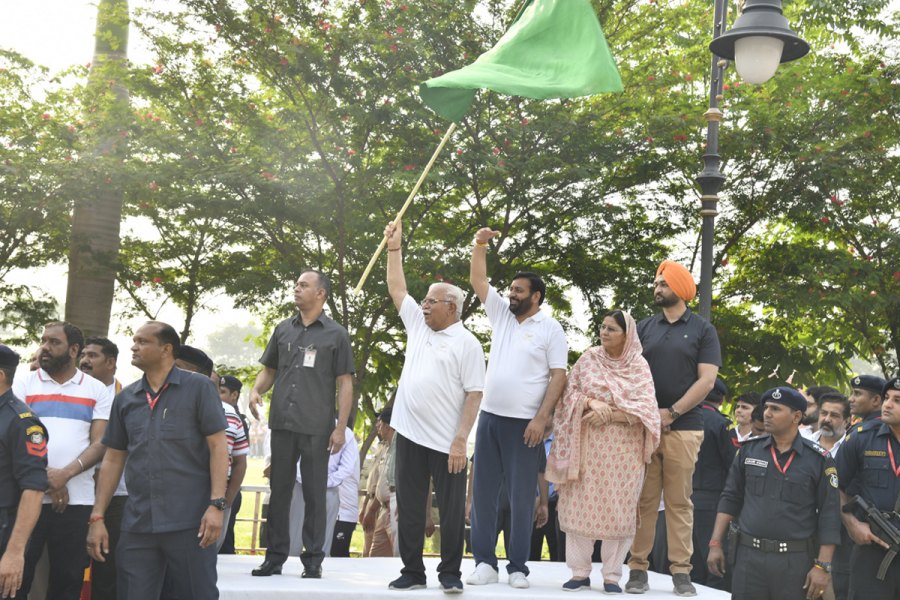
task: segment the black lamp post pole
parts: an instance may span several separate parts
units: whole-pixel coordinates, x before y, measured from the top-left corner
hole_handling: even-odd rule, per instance
[[[712,282],[715,220],[717,213],[718,194],[726,178],[719,170],[721,159],[718,153],[719,124],[723,115],[718,103],[722,100],[724,71],[728,61],[712,54],[710,75],[709,108],[704,116],[708,123],[705,153],[703,157],[704,170],[695,178],[702,191],[700,213],[702,218],[701,239],[701,271],[699,297],[699,315],[711,321]],[[727,0],[715,0],[714,17],[713,41],[725,32],[725,23],[727,12]]]

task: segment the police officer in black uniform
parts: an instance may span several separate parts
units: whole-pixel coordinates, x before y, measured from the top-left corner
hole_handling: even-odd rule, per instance
[[[708,543],[712,534],[716,518],[718,502],[725,485],[731,463],[739,445],[729,429],[731,421],[718,410],[729,391],[725,382],[717,378],[713,389],[699,406],[703,422],[704,438],[699,451],[693,477],[693,493],[691,498],[694,506],[693,549],[691,579],[696,583],[719,589],[726,589],[725,582],[722,577],[710,574],[707,568]]]
[[[886,384],[885,380],[879,377],[870,375],[858,375],[850,380],[852,392],[849,400],[852,416],[863,422],[879,419],[881,415],[881,407],[883,400],[882,390]]]
[[[40,514],[44,493],[49,486],[47,476],[47,432],[43,425],[24,403],[17,399],[10,390],[16,369],[20,361],[19,355],[4,345],[0,345],[0,598],[20,598],[17,593],[23,582],[25,548]]]
[[[832,457],[816,443],[799,436],[799,426],[807,407],[806,399],[791,387],[769,389],[763,396],[766,435],[743,442],[732,464],[727,483],[719,503],[715,527],[709,546],[708,567],[715,576],[724,573],[723,541],[731,521],[737,519],[735,554],[732,576],[732,591],[734,600],[819,600],[829,582],[833,552],[840,539],[840,522],[837,472]]]
[[[886,383],[880,392],[882,399],[882,420],[866,421],[851,428],[837,456],[842,505],[857,495],[889,517],[894,526],[900,527],[900,519],[897,514],[900,509],[900,378],[894,378]],[[862,515],[851,512],[842,515],[847,531],[855,543],[850,560],[850,600],[892,600],[900,598],[900,559],[892,562],[883,582],[875,576],[885,556],[887,544],[874,535]]]

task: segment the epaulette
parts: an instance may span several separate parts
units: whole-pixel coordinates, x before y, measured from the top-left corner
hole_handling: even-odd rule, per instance
[[[806,445],[815,450],[815,451],[823,456],[829,456],[829,451],[827,450],[817,442],[813,440],[801,436],[802,442]]]
[[[747,445],[754,442],[757,442],[771,438],[769,434],[759,436],[751,437],[739,442],[742,445]]]
[[[882,423],[881,419],[874,419],[862,422],[849,428],[846,433],[846,439],[849,440],[853,436],[879,428]]]

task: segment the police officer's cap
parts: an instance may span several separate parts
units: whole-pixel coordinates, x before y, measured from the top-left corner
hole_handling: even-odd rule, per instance
[[[877,394],[881,394],[886,382],[883,378],[870,375],[858,375],[853,378],[850,381],[851,388],[867,390]]]
[[[766,391],[762,396],[760,404],[764,405],[769,402],[782,404],[794,410],[805,412],[807,408],[807,401],[798,391],[790,387],[777,387]]]
[[[895,390],[900,391],[900,377],[894,377],[894,378],[886,382],[881,391],[882,398],[885,398],[889,390]]]
[[[0,344],[0,368],[16,369],[20,363],[20,355],[5,345]]]
[[[210,359],[206,353],[199,349],[188,345],[181,345],[178,354],[178,358],[184,361],[192,364],[205,371],[212,371],[214,366],[212,359]]]
[[[717,378],[714,385],[713,391],[724,397],[728,395],[729,391],[727,386],[723,380],[719,378]]]
[[[242,388],[242,382],[234,376],[226,375],[220,377],[219,386],[228,388],[231,392],[239,392]]]

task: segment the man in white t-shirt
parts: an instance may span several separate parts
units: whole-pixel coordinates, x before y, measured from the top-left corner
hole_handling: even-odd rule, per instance
[[[89,519],[94,500],[93,467],[102,459],[105,449],[101,442],[109,417],[113,396],[103,383],[79,370],[75,364],[85,344],[83,334],[77,327],[65,322],[52,322],[45,325],[38,354],[40,368],[14,381],[13,393],[28,405],[46,426],[49,435],[48,452],[48,473],[49,487],[41,514],[28,546],[25,572],[22,593],[29,592],[34,568],[46,544],[48,551],[50,572],[47,597],[56,600],[79,600],[83,581],[83,573],[88,563],[86,540]]]
[[[484,395],[476,436],[471,519],[471,544],[477,567],[467,580],[470,585],[497,583],[496,531],[499,491],[503,482],[510,499],[510,534],[507,569],[509,586],[516,588],[527,588],[529,570],[525,563],[529,557],[539,463],[543,453],[543,444],[553,411],[565,385],[568,356],[568,345],[563,329],[557,321],[540,309],[546,290],[543,280],[535,273],[521,272],[514,276],[505,299],[488,281],[486,254],[491,241],[498,233],[486,227],[476,232],[470,267],[470,281],[485,310],[493,330]]]
[[[388,252],[387,280],[389,292],[407,332],[406,356],[393,408],[392,425],[395,430],[395,481],[397,505],[399,553],[404,565],[400,577],[390,583],[390,589],[407,590],[425,587],[426,577],[422,557],[430,480],[434,486],[440,508],[441,561],[437,567],[441,589],[446,593],[458,593],[463,591],[460,569],[464,546],[467,451],[467,439],[477,416],[484,386],[485,364],[482,347],[473,334],[464,328],[460,320],[464,299],[462,290],[445,282],[432,284],[420,305],[408,294],[401,256],[401,225],[399,221],[385,228]]]

